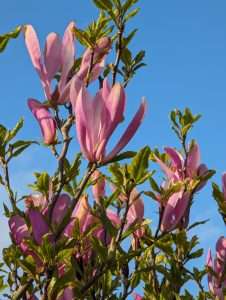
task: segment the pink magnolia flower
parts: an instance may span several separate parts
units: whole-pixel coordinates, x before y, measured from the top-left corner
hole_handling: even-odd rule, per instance
[[[103,84],[103,88],[98,92],[94,98],[91,97],[85,87],[82,86],[77,98],[77,92],[73,87],[71,91],[71,100],[75,115],[76,115],[76,126],[79,143],[84,156],[91,162],[107,162],[117,155],[128,143],[133,136],[140,125],[143,119],[146,108],[146,102],[143,100],[136,114],[117,144],[110,153],[106,154],[106,146],[111,136],[118,125],[118,124],[122,122],[125,108],[125,95],[124,90],[120,84],[115,84],[111,89],[106,79]]]
[[[51,33],[47,36],[46,41],[45,48],[42,56],[38,38],[36,33],[34,29],[31,25],[26,25],[24,30],[25,38],[25,43],[33,65],[37,72],[39,76],[47,99],[50,100],[54,97],[58,104],[59,103],[63,103],[68,100],[69,90],[68,76],[70,71],[73,66],[74,62],[74,55],[75,53],[73,27],[74,29],[75,25],[72,21],[66,29],[62,40],[56,33]],[[55,91],[52,91],[51,87],[51,83],[55,76],[61,70],[61,77],[57,87]]]
[[[213,261],[211,251],[210,249],[208,252],[206,265],[213,270],[214,274],[213,275],[210,271],[208,274],[208,283],[210,292],[214,295],[214,296],[219,298],[219,300],[224,300],[224,297],[223,290],[226,289],[225,269],[226,263],[226,238],[224,237],[220,237],[217,242],[216,247],[216,256],[213,263]]]
[[[49,145],[54,143],[56,138],[56,122],[55,120],[46,106],[38,101],[34,99],[29,99],[28,101],[28,105],[31,111],[38,122],[42,132],[43,138],[45,144]]]
[[[195,177],[203,175],[208,170],[206,166],[200,162],[200,151],[199,147],[197,143],[193,143],[190,147],[187,158],[187,160],[176,150],[173,148],[167,147],[166,146],[165,151],[168,156],[170,161],[168,165],[160,160],[159,158],[155,157],[156,160],[159,165],[165,174],[166,176],[166,183],[169,183],[184,180],[187,178],[192,179],[196,178]]]
[[[156,157],[155,159],[165,174],[166,175],[166,179],[163,186],[166,190],[172,183],[183,182],[186,180],[192,180],[199,176],[204,175],[208,170],[205,165],[200,163],[200,152],[198,144],[194,143],[191,145],[186,159],[177,151],[175,149],[168,147],[165,148],[165,151],[169,158],[169,164],[167,164]],[[192,198],[192,194],[188,191],[185,191],[183,186],[181,190],[174,193],[170,196],[166,203],[162,203],[160,195],[160,203],[162,212],[161,221],[161,231],[170,231],[174,229],[179,226],[184,227],[188,226],[189,218],[190,203]],[[200,190],[204,186],[206,182],[205,181],[200,183],[198,187],[196,187],[196,191]]]

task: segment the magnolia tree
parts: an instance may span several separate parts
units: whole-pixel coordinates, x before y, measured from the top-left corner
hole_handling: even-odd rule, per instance
[[[99,17],[85,29],[79,29],[72,20],[61,37],[55,33],[51,33],[46,37],[45,50],[41,50],[35,28],[28,23],[7,34],[0,36],[0,46],[2,52],[11,38],[23,35],[29,58],[40,79],[45,101],[29,98],[27,104],[40,129],[41,142],[17,139],[17,134],[23,125],[22,119],[10,130],[0,124],[0,160],[1,172],[0,183],[8,193],[8,201],[4,201],[4,213],[8,220],[11,245],[3,249],[0,282],[2,293],[1,299],[56,299],[60,300],[151,299],[214,299],[223,300],[226,289],[226,237],[216,237],[216,252],[213,259],[210,249],[204,267],[195,261],[203,255],[203,249],[198,246],[199,242],[197,235],[192,236],[192,228],[203,225],[205,221],[190,224],[190,210],[198,192],[202,191],[214,172],[201,162],[198,141],[187,139],[193,126],[201,116],[195,115],[187,108],[183,111],[173,110],[170,115],[173,129],[181,143],[181,148],[166,147],[163,153],[146,145],[140,150],[122,152],[141,126],[148,104],[144,98],[128,126],[124,126],[126,104],[126,89],[131,79],[144,64],[145,51],[134,54],[129,50],[131,40],[135,38],[136,28],[128,33],[127,24],[138,13],[137,0],[93,0],[94,4],[100,11]],[[52,152],[57,166],[52,174],[45,172],[35,173],[35,182],[30,185],[30,195],[18,196],[11,184],[9,169],[11,164],[16,164],[16,158],[24,153],[28,147],[32,147],[34,143]],[[217,202],[220,214],[226,224],[226,173],[222,178],[222,188],[213,183],[213,195]],[[149,211],[144,215],[145,201],[154,201],[158,210],[158,224],[156,228],[149,223],[155,212]],[[125,131],[112,148],[107,147],[112,135],[119,125]],[[80,150],[71,161],[68,154],[73,151],[72,139],[79,145]],[[79,42],[84,48],[81,57],[75,56],[75,47]],[[195,295],[185,287],[190,280],[196,285]],[[91,84],[93,97],[88,91]],[[208,291],[205,283],[208,278]],[[155,173],[155,167],[161,175]]]

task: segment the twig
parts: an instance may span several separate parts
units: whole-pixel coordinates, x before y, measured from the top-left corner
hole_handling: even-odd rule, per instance
[[[118,34],[118,47],[117,51],[116,58],[114,65],[112,76],[112,86],[116,83],[116,79],[119,65],[122,53],[123,48],[122,45],[122,40],[125,27],[124,24],[120,24]]]

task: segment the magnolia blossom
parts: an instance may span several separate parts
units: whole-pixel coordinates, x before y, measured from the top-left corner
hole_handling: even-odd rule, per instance
[[[216,256],[213,262],[211,251],[210,249],[207,256],[207,266],[215,273],[209,272],[208,275],[208,279],[209,289],[210,291],[214,296],[219,298],[219,300],[224,300],[224,295],[225,295],[223,291],[225,289],[226,291],[226,277],[225,279],[226,271],[226,238],[224,237],[220,237],[217,242],[216,247]]]
[[[208,170],[206,166],[200,163],[200,152],[198,144],[194,143],[190,146],[190,148],[186,159],[177,151],[175,149],[168,147],[164,149],[169,158],[170,161],[168,165],[159,159],[160,158],[155,157],[156,160],[165,174],[166,176],[166,180],[163,186],[166,190],[172,183],[182,182],[194,179],[205,174]],[[179,224],[184,227],[186,227],[188,223],[189,219],[189,211],[192,195],[190,191],[186,191],[183,185],[180,190],[172,194],[169,198],[165,204],[160,200],[162,213],[161,220],[161,231],[170,231],[176,228]],[[205,181],[200,183],[196,189],[196,191],[200,190],[205,184]]]
[[[62,39],[55,33],[53,32],[48,35],[46,39],[45,48],[42,55],[37,35],[34,29],[31,25],[26,25],[24,31],[25,39],[25,43],[33,65],[37,72],[39,76],[47,99],[50,100],[54,97],[57,101],[57,103],[64,103],[68,98],[69,87],[68,78],[69,73],[74,64],[74,55],[75,53],[73,27],[74,29],[75,25],[72,21],[66,29],[64,35]],[[60,80],[56,88],[56,90],[52,91],[51,83],[54,78],[59,71],[61,71],[61,75]]]
[[[78,88],[74,88],[77,83],[76,79],[73,85],[72,83],[71,94],[71,100],[76,119],[76,126],[78,139],[83,155],[91,162],[99,162],[103,163],[108,161],[115,157],[128,143],[135,133],[142,122],[146,108],[146,102],[143,100],[133,119],[120,139],[117,144],[110,153],[106,154],[106,146],[111,136],[118,125],[118,124],[122,122],[125,108],[125,93],[123,87],[117,83],[111,88],[106,80],[104,80],[102,89],[98,92],[94,98],[90,96],[87,90],[83,85],[78,93]]]
[[[42,55],[38,38],[34,29],[31,25],[27,25],[24,27],[25,43],[33,65],[39,75],[47,100],[53,100],[58,104],[62,104],[69,101],[69,93],[71,81],[71,76],[70,72],[74,64],[75,58],[75,48],[74,43],[75,37],[73,30],[75,26],[74,22],[71,22],[66,29],[62,39],[61,39],[59,35],[53,32],[48,35],[46,39],[45,48]],[[81,80],[85,80],[89,72],[90,68],[91,59],[93,55],[92,66],[89,80],[95,80],[103,69],[105,62],[105,58],[111,46],[111,40],[107,37],[103,37],[98,41],[93,49],[88,48],[83,55],[81,65],[77,75]],[[54,90],[52,90],[51,84],[55,77],[60,71],[61,74],[59,82]]]

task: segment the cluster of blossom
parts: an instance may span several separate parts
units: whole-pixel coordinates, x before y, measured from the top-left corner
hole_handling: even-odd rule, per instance
[[[78,143],[85,158],[91,163],[106,163],[112,160],[128,143],[134,135],[142,121],[146,110],[146,101],[142,101],[139,108],[120,139],[112,150],[107,154],[106,148],[110,138],[119,124],[123,121],[126,101],[126,97],[124,89],[118,82],[111,87],[108,80],[104,79],[101,87],[94,97],[90,96],[87,87],[87,82],[96,80],[103,70],[106,56],[111,48],[111,41],[108,37],[101,38],[93,49],[89,48],[83,54],[80,67],[75,75],[72,71],[75,60],[75,46],[74,25],[72,21],[68,26],[62,39],[55,33],[50,33],[47,37],[44,51],[42,56],[37,36],[32,26],[28,25],[24,27],[25,42],[32,62],[40,78],[44,91],[46,102],[42,103],[32,98],[28,100],[28,105],[40,126],[45,144],[50,145],[55,144],[57,140],[57,121],[50,109],[55,110],[58,105],[70,103],[76,120],[75,124]],[[42,269],[45,263],[32,245],[32,243],[41,246],[46,237],[50,244],[54,245],[60,240],[73,238],[73,230],[78,222],[80,233],[85,239],[85,247],[74,253],[75,259],[82,260],[84,267],[95,254],[91,246],[91,242],[85,234],[90,227],[96,225],[92,235],[97,238],[108,247],[111,243],[111,239],[99,218],[95,216],[89,203],[87,195],[82,195],[74,208],[67,224],[60,235],[56,234],[55,228],[59,228],[67,213],[72,205],[72,199],[66,194],[59,194],[50,204],[49,197],[40,194],[30,196],[25,200],[26,210],[24,214],[15,214],[10,218],[9,223],[12,239],[21,250],[23,254],[32,256],[36,264],[36,269]],[[165,233],[172,231],[177,228],[187,228],[189,221],[189,213],[193,197],[206,183],[205,176],[208,172],[208,168],[200,162],[200,151],[197,143],[192,142],[184,158],[179,151],[169,147],[165,148],[165,152],[168,158],[168,163],[156,156],[155,159],[165,174],[166,179],[162,185],[162,191],[166,191],[175,184],[179,187],[165,199],[164,193],[155,194],[160,206],[160,230]],[[226,286],[224,275],[226,267],[226,238],[221,237],[218,241],[216,248],[217,253],[213,264],[211,252],[209,251],[207,264],[209,268],[209,288],[211,293],[223,300],[223,290]],[[144,216],[144,204],[138,192],[134,188],[128,200],[119,194],[119,202],[129,201],[129,207],[124,226],[124,231],[134,224],[142,224]],[[101,200],[105,195],[105,181],[99,171],[95,171],[91,178],[95,181],[92,191],[96,205],[101,205]],[[121,215],[107,208],[106,216],[113,227],[120,228],[123,222]],[[142,226],[133,232],[132,247],[137,250],[140,238],[145,234]],[[59,300],[73,300],[73,290],[67,286]],[[65,274],[65,265],[60,263],[57,267],[59,278]],[[226,175],[223,175],[223,193],[226,200]],[[52,89],[53,83],[59,72],[61,76],[54,89]],[[134,293],[134,300],[140,300],[144,297]],[[37,299],[33,295],[31,299]],[[90,69],[91,60],[93,64]]]

